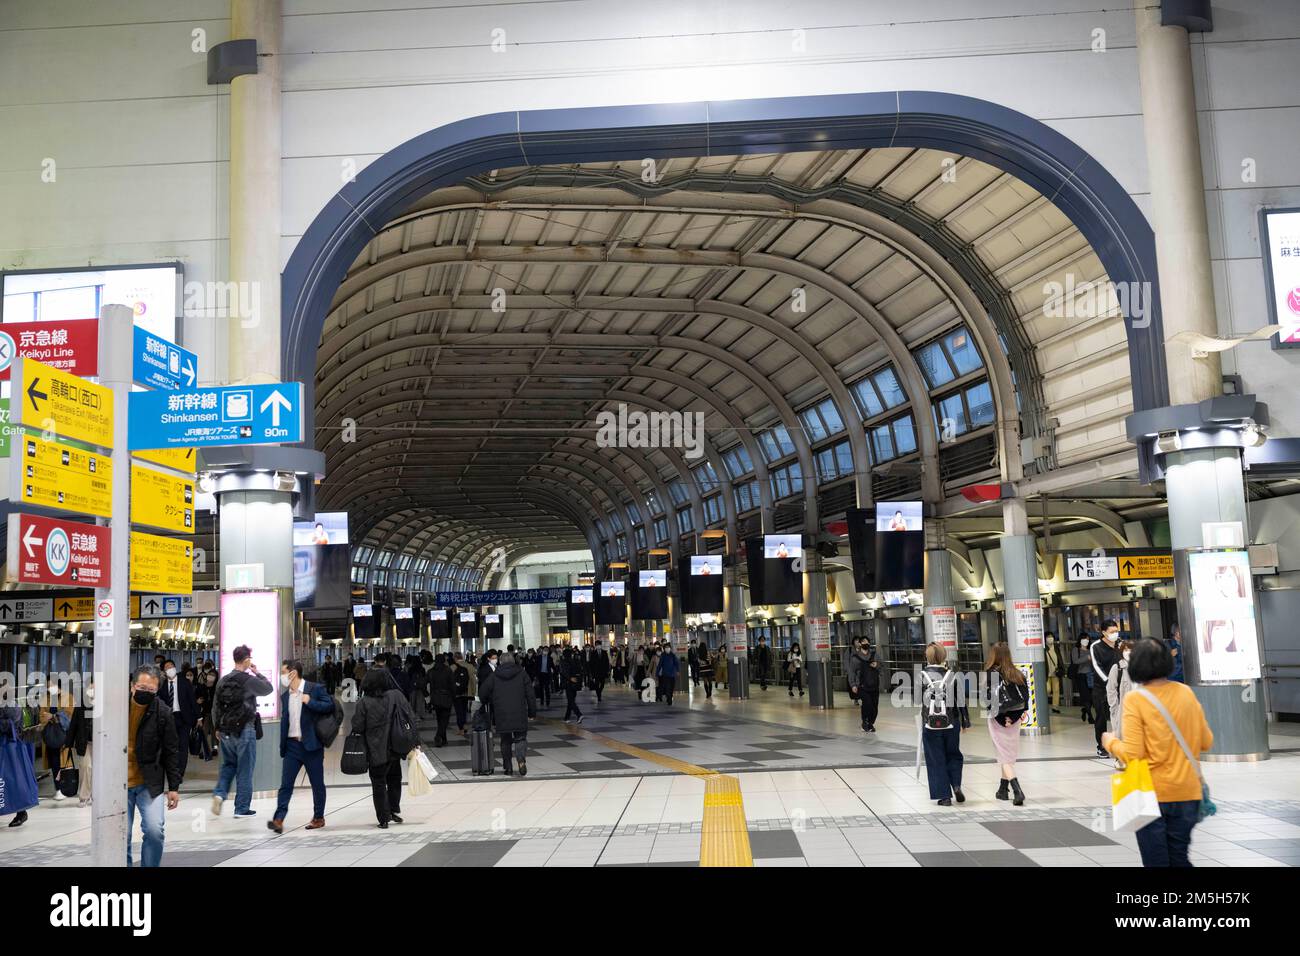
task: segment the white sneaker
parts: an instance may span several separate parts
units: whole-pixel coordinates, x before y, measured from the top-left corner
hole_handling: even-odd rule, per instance
[[[53,795],[53,801],[58,802],[67,799],[60,791],[56,789]]]
[[[223,803],[223,798],[214,795],[211,800],[211,804],[210,809],[213,816],[220,817]]]

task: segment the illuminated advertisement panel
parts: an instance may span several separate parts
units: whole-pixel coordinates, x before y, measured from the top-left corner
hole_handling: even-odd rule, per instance
[[[922,503],[918,501],[909,502],[877,502],[876,507],[876,528],[877,532],[923,531]]]
[[[722,572],[722,555],[697,555],[690,557],[689,567],[691,576],[720,576]]]
[[[280,617],[279,594],[275,591],[233,591],[222,593],[220,604],[220,673],[225,674],[234,668],[234,648],[241,645],[249,646],[253,664],[261,675],[275,685],[275,692],[257,699],[257,711],[264,722],[278,718],[279,694],[278,676],[280,663],[279,644]]]
[[[1266,294],[1271,324],[1280,325],[1280,331],[1271,339],[1275,348],[1300,348],[1300,209],[1266,209],[1261,211],[1261,244],[1266,282]]]
[[[1205,682],[1257,679],[1261,675],[1257,629],[1248,550],[1235,550],[1192,552],[1188,556],[1191,593],[1196,626],[1195,646],[1199,679]],[[1192,636],[1184,633],[1183,639],[1186,643]]]

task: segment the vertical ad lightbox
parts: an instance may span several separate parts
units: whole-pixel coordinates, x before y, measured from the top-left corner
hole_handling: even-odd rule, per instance
[[[238,591],[222,593],[220,604],[220,673],[225,674],[234,668],[234,648],[244,644],[250,649],[252,661],[260,674],[273,684],[274,692],[266,696],[257,698],[257,711],[264,722],[278,718],[280,654],[280,615],[279,594],[275,591]]]

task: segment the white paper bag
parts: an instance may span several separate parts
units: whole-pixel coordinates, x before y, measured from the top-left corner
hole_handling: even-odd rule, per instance
[[[421,750],[417,748],[416,752],[416,764],[428,783],[432,783],[437,778],[437,770],[429,757]]]

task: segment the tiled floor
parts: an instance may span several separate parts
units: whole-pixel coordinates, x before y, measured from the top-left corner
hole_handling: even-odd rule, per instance
[[[309,862],[354,866],[693,866],[699,863],[705,778],[677,773],[582,735],[588,732],[654,754],[731,774],[739,783],[754,866],[1131,866],[1139,863],[1134,836],[1110,830],[1109,763],[1090,756],[1092,733],[1079,722],[1063,721],[1051,737],[1024,740],[1019,774],[1029,801],[1021,808],[993,798],[998,776],[987,733],[979,725],[964,735],[966,804],[942,809],[928,799],[923,773],[916,779],[913,712],[883,707],[877,735],[858,733],[856,714],[846,709],[815,711],[777,691],[750,701],[678,699],[673,708],[641,704],[615,688],[598,709],[583,702],[588,717],[577,732],[556,721],[539,722],[529,734],[529,777],[469,777],[463,740],[432,752],[442,771],[431,795],[403,800],[404,824],[376,831],[368,786],[337,773],[337,757],[330,757],[327,827],[314,833],[301,830],[311,813],[306,792],[296,795],[285,836],[274,836],[263,827],[274,801],[255,799],[255,819],[211,818],[199,792],[186,792],[179,809],[169,814],[165,866],[294,866]],[[1221,812],[1194,832],[1193,860],[1199,866],[1281,866],[1300,863],[1300,740],[1284,733],[1273,737],[1274,759],[1254,764],[1205,764]],[[22,829],[0,829],[0,866],[88,863],[90,810],[44,800]],[[197,765],[189,785],[200,792],[212,765]]]

